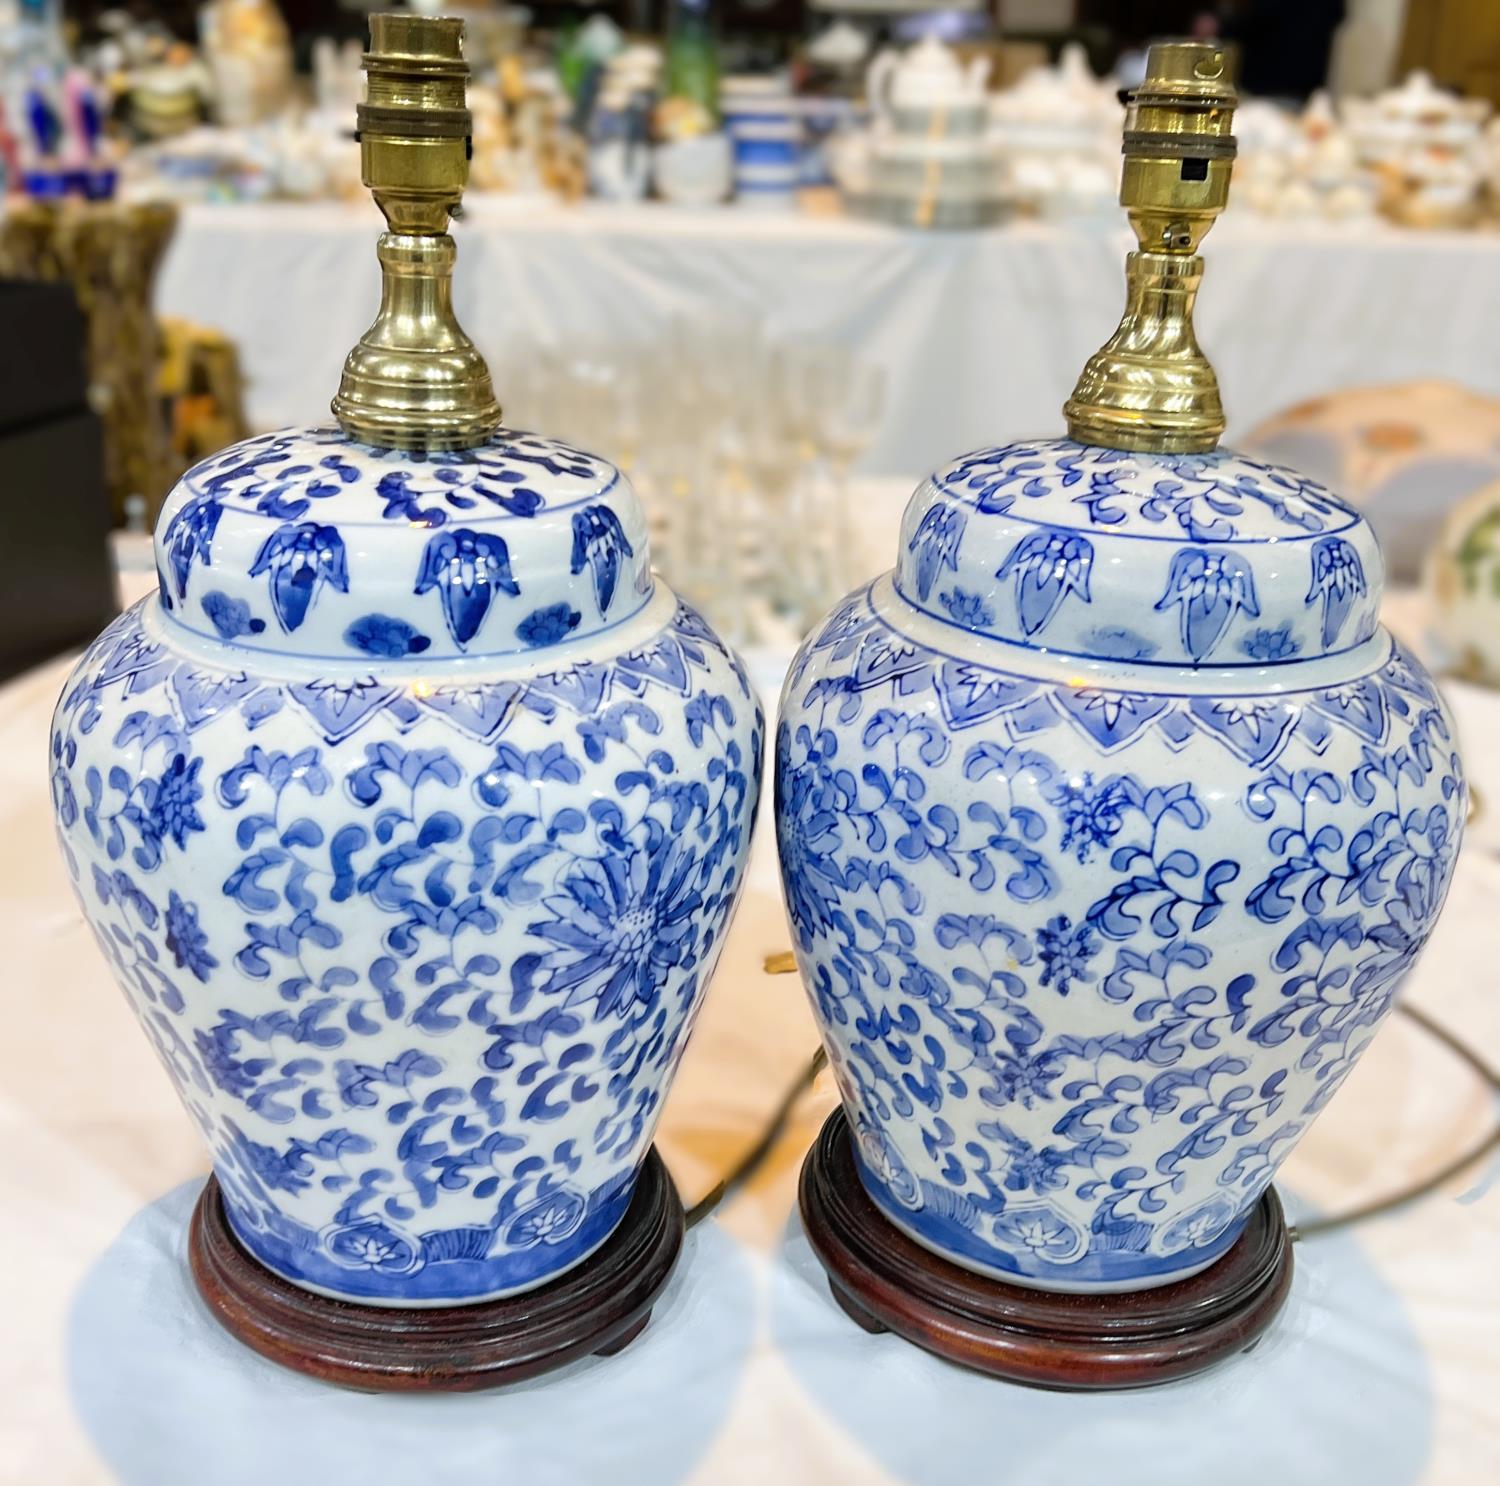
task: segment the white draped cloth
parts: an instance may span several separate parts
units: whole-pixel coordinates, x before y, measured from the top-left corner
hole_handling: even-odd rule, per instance
[[[58,660],[0,688],[0,940],[6,948],[4,1071],[0,1078],[0,1270],[7,1278],[0,1353],[0,1486],[308,1486],[513,1481],[530,1486],[989,1486],[1048,1486],[1358,1482],[1362,1486],[1471,1486],[1500,1480],[1500,1161],[1476,1162],[1437,1190],[1379,1219],[1298,1242],[1292,1299],[1254,1351],[1199,1377],[1137,1395],[1052,1395],[993,1382],[936,1361],[892,1336],[866,1336],[834,1304],[795,1215],[795,1185],[802,1156],[838,1097],[827,1074],[801,1099],[757,1176],[694,1231],[645,1334],[616,1359],[592,1359],[494,1396],[397,1398],[341,1392],[281,1370],[232,1341],[211,1318],[188,1281],[183,1234],[207,1159],[74,903],[53,834],[48,799],[47,722],[71,660]],[[696,1202],[751,1149],[817,1045],[799,978],[767,973],[766,960],[790,946],[779,892],[768,787],[741,907],[657,1136],[686,1201]],[[1473,1147],[1497,1116],[1493,1090],[1442,1043],[1398,1014],[1286,1165],[1277,1183],[1294,1221],[1344,1211],[1414,1185]],[[1493,1064],[1500,1060],[1500,1009],[1492,967],[1500,962],[1500,862],[1471,840],[1461,858],[1445,915],[1403,994]],[[871,570],[890,558],[905,479],[861,483],[860,562]],[[1499,703],[1459,714],[1470,757],[1488,756]],[[789,654],[764,650],[750,658],[760,695],[773,704]],[[1387,619],[1410,642],[1424,629],[1420,602],[1388,596]],[[122,577],[131,597],[150,586],[150,563],[138,549]]]
[[[888,410],[863,465],[869,472],[918,472],[1000,436],[1058,433],[1063,403],[1084,360],[1113,330],[1121,310],[1128,232],[1119,226],[1018,223],[982,231],[921,233],[839,218],[645,206],[562,205],[476,195],[454,230],[461,250],[455,298],[462,321],[498,367],[508,364],[507,348],[638,345],[661,339],[675,319],[704,320],[723,310],[761,318],[768,337],[832,341],[887,370]],[[1499,394],[1500,233],[1416,233],[1378,224],[1355,228],[1269,221],[1231,211],[1208,240],[1197,329],[1225,387],[1231,438],[1297,401],[1354,385],[1436,375]],[[158,308],[221,328],[238,343],[248,379],[248,414],[258,428],[323,418],[346,351],[372,319],[378,296],[373,205],[206,205],[187,209],[161,275]]]

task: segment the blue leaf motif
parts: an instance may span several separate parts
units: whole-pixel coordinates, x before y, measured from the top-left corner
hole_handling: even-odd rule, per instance
[[[966,524],[966,518],[963,512],[950,505],[939,504],[928,508],[908,545],[908,550],[915,555],[918,598],[926,601],[939,571],[944,565],[956,574],[958,552]]]
[[[1323,602],[1322,638],[1325,647],[1332,645],[1341,631],[1356,600],[1367,593],[1367,583],[1358,553],[1349,542],[1337,537],[1325,537],[1314,543],[1311,555],[1311,580],[1305,603],[1311,606],[1321,595]]]
[[[320,587],[326,582],[341,592],[348,593],[347,559],[343,539],[334,527],[308,522],[282,525],[264,542],[248,574],[253,577],[269,573],[271,602],[284,631],[295,631],[303,623]]]
[[[185,598],[190,571],[194,561],[209,567],[212,541],[223,508],[212,497],[199,497],[183,506],[172,519],[164,542],[178,600]]]
[[[1191,546],[1178,551],[1172,559],[1166,589],[1155,608],[1161,612],[1175,605],[1180,606],[1180,629],[1183,645],[1195,661],[1203,659],[1222,637],[1235,614],[1242,611],[1253,617],[1260,617],[1251,568],[1239,553]]]
[[[1043,528],[1024,537],[1011,552],[997,572],[997,578],[1016,576],[1016,603],[1023,630],[1028,637],[1035,635],[1048,624],[1069,593],[1078,593],[1085,603],[1091,602],[1089,583],[1094,553],[1091,542],[1075,533],[1059,529]]]
[[[591,567],[596,598],[601,615],[607,609],[614,595],[622,559],[633,555],[633,548],[615,511],[606,505],[595,504],[577,513],[572,517],[572,535],[571,572],[577,576],[586,564]]]
[[[426,543],[414,591],[418,596],[438,588],[448,628],[459,646],[465,646],[477,633],[489,611],[497,591],[516,596],[521,589],[512,575],[507,544],[499,535],[460,528],[441,530]]]

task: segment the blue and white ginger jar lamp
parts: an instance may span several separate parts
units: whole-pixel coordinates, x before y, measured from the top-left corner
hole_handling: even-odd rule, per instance
[[[362,131],[366,174],[391,225],[378,246],[385,277],[381,316],[349,358],[332,425],[250,438],[191,469],[167,500],[155,532],[160,592],[122,615],[85,654],[58,706],[51,738],[52,782],[62,848],[87,920],[209,1146],[232,1233],[256,1261],[297,1286],[345,1301],[423,1308],[508,1296],[550,1282],[601,1248],[624,1214],[741,891],[759,785],[763,717],[740,660],[650,572],[646,521],[631,485],[608,461],[500,424],[487,369],[451,315],[449,214],[461,190],[466,115],[460,21],[375,17]],[[407,121],[443,88],[441,118]]]
[[[802,647],[783,690],[776,742],[776,824],[795,949],[839,1086],[864,1189],[891,1225],[952,1264],[1015,1286],[1095,1295],[1163,1286],[1210,1267],[1235,1244],[1278,1168],[1377,1032],[1443,907],[1465,818],[1465,786],[1448,711],[1422,666],[1379,626],[1382,556],[1363,518],[1319,484],[1215,446],[1224,423],[1212,371],[1194,341],[1189,317],[1203,262],[1195,250],[1227,192],[1234,97],[1216,48],[1182,43],[1152,48],[1150,77],[1131,107],[1122,193],[1141,243],[1130,256],[1128,309],[1117,336],[1091,360],[1067,409],[1070,437],[988,447],[948,463],[919,486],[905,511],[895,569],[846,598]]]

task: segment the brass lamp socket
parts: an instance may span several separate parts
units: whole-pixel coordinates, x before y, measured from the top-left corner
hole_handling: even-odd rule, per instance
[[[485,361],[458,323],[452,307],[451,281],[456,249],[446,230],[467,182],[472,120],[465,101],[468,67],[463,55],[464,23],[456,18],[381,13],[370,18],[371,44],[363,59],[368,81],[367,98],[357,111],[362,177],[389,225],[376,250],[382,267],[382,304],[376,320],[347,358],[333,411],[347,434],[363,443],[416,450],[452,450],[484,442],[499,426],[501,415]]]
[[[1143,451],[1202,452],[1214,449],[1226,425],[1215,373],[1196,342],[1191,317],[1202,270],[1198,246],[1226,204],[1235,150],[1232,123],[1237,99],[1223,48],[1207,42],[1168,42],[1150,47],[1145,81],[1130,95],[1124,131],[1121,194],[1140,248],[1127,258],[1127,307],[1115,336],[1089,360],[1064,410],[1071,436],[1081,442]]]

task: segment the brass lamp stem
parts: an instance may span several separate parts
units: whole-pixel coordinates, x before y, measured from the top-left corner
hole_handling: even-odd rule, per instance
[[[482,443],[499,426],[501,415],[484,359],[456,321],[450,289],[457,248],[446,228],[466,185],[471,123],[466,104],[462,20],[406,14],[381,14],[370,18],[371,45],[363,60],[368,77],[367,100],[358,111],[362,174],[389,226],[376,245],[383,276],[380,314],[348,355],[332,411],[347,434],[363,443],[413,450],[450,450]]]
[[[1207,43],[1158,43],[1149,49],[1146,80],[1132,93],[1126,118],[1121,196],[1140,248],[1127,256],[1127,307],[1115,334],[1086,365],[1064,410],[1071,437],[1083,443],[1139,451],[1204,452],[1214,449],[1226,425],[1215,372],[1197,344],[1191,318],[1204,263],[1196,250],[1226,203],[1236,144],[1231,132],[1236,97],[1221,47]]]

